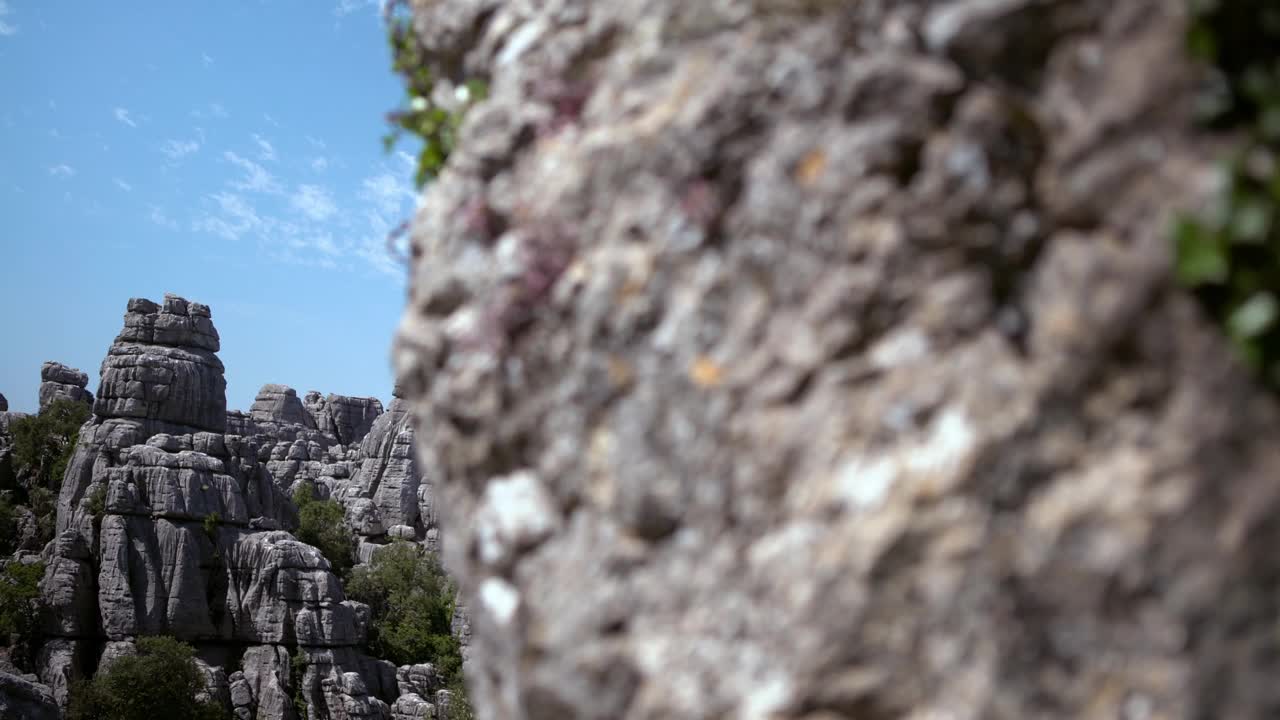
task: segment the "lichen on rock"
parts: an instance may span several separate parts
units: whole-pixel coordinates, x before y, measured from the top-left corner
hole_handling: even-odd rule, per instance
[[[1198,72],[1184,52],[1185,13],[1180,3],[1007,0],[816,2],[772,0],[499,3],[467,0],[417,0],[415,25],[440,77],[488,79],[489,96],[469,111],[447,166],[425,193],[413,233],[413,286],[394,352],[401,386],[417,417],[419,456],[440,505],[446,560],[473,610],[469,676],[479,716],[488,718],[1257,717],[1276,711],[1273,558],[1277,412],[1172,279],[1168,233],[1174,213],[1207,199],[1217,142],[1198,133],[1192,115]],[[493,500],[513,493],[513,477],[528,515],[504,517]]]

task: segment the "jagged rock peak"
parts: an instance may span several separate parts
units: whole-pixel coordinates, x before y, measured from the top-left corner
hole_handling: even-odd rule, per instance
[[[54,361],[46,361],[41,368],[41,383],[39,393],[40,410],[43,410],[56,400],[65,399],[77,402],[93,403],[93,394],[85,389],[88,383],[88,376],[85,372]]]
[[[8,412],[8,402],[4,395],[0,392],[0,412]]]
[[[295,424],[315,429],[315,420],[306,410],[294,389],[286,385],[270,383],[262,386],[249,410],[249,417],[256,422],[269,422]]]
[[[303,400],[303,404],[314,419],[317,429],[332,434],[345,446],[360,442],[370,431],[375,421],[383,412],[381,401],[372,397],[354,397],[331,394],[323,396],[317,391],[309,391]]]
[[[194,348],[217,352],[220,348],[219,336],[212,322],[210,308],[206,305],[190,301],[167,293],[162,306],[148,299],[138,298],[130,299],[123,329],[116,339],[117,343],[128,342]]]
[[[41,367],[41,382],[51,382],[83,388],[87,386],[89,376],[85,372],[54,361],[46,361]]]
[[[223,431],[226,425],[225,379],[223,365],[215,354],[219,347],[218,335],[207,306],[168,294],[163,307],[147,299],[131,298],[124,319],[124,327],[109,350],[101,368],[101,379],[93,412],[103,418],[126,418],[167,422],[198,430]]]

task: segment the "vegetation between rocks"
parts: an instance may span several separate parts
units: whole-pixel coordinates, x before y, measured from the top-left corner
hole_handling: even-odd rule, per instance
[[[487,94],[487,84],[474,78],[459,86],[451,103],[441,103],[436,94],[437,78],[427,65],[427,53],[414,30],[408,4],[405,0],[393,0],[387,4],[385,17],[394,71],[402,77],[406,87],[406,97],[402,107],[387,114],[387,120],[394,128],[382,139],[388,153],[405,133],[418,137],[423,143],[416,160],[415,184],[419,189],[442,170],[457,143],[458,129],[467,110]]]
[[[194,720],[222,720],[227,717],[226,710],[216,703],[203,701],[197,697],[204,689],[203,676],[196,664],[193,647],[170,637],[159,636],[137,638],[137,655],[119,657],[90,681],[81,681],[72,687],[68,720],[155,720],[159,718],[186,718]]]
[[[299,511],[299,526],[294,536],[300,541],[316,547],[330,563],[335,574],[343,577],[354,564],[354,536],[344,523],[344,511],[342,505],[336,501],[319,499],[310,485],[304,483],[294,493],[293,500]]]
[[[0,572],[0,644],[10,648],[10,660],[21,667],[31,668],[40,639],[40,601],[38,585],[44,574],[45,564],[41,562],[25,564],[11,559]]]
[[[1224,164],[1225,183],[1213,206],[1205,215],[1180,217],[1175,229],[1176,270],[1179,280],[1192,291],[1206,312],[1223,328],[1243,358],[1269,388],[1280,391],[1280,58],[1274,51],[1280,44],[1280,5],[1242,0],[1194,0],[1188,41],[1192,54],[1212,67],[1211,80],[1201,98],[1202,117],[1212,129],[1231,131],[1240,137],[1240,144]]]
[[[56,522],[56,501],[63,477],[77,442],[80,428],[91,414],[86,403],[61,399],[51,403],[37,415],[19,418],[11,422],[13,475],[7,486],[0,486],[0,545],[0,553],[11,554],[23,541],[18,506],[26,506],[35,517],[35,539],[28,538],[32,547],[42,546],[53,538]]]
[[[398,541],[376,554],[369,564],[356,567],[351,574],[346,589],[351,598],[369,605],[372,618],[369,646],[375,656],[387,659],[398,665],[431,662],[446,679],[456,676],[461,672],[461,656],[459,646],[451,631],[455,592],[455,588],[434,555],[411,543]]]

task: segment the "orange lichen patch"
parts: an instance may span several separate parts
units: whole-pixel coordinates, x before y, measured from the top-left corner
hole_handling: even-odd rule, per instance
[[[616,386],[623,386],[630,385],[634,377],[634,372],[629,363],[616,356],[610,356],[608,363],[608,373],[611,383]]]
[[[794,174],[795,179],[802,185],[810,186],[817,182],[825,170],[827,160],[825,154],[820,150],[814,149],[807,153],[797,164]]]
[[[700,387],[707,388],[718,386],[723,381],[724,369],[718,364],[706,356],[699,356],[694,362],[689,372],[690,379]]]

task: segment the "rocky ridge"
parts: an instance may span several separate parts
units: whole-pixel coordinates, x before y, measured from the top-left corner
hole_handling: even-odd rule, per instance
[[[135,637],[166,633],[193,645],[208,682],[207,693],[227,704],[240,720],[294,719],[294,697],[301,697],[314,717],[393,718],[433,716],[447,697],[430,665],[397,668],[360,651],[368,633],[369,608],[347,599],[326,558],[286,531],[297,524],[291,493],[299,483],[312,483],[327,495],[338,489],[351,517],[366,517],[365,557],[392,537],[381,529],[383,513],[397,526],[411,528],[394,536],[426,542],[429,530],[419,520],[421,475],[395,449],[412,445],[403,410],[384,414],[378,400],[311,393],[303,404],[291,388],[265,385],[248,413],[227,412],[219,339],[208,307],[168,295],[162,304],[131,299],[123,328],[106,355],[92,419],[83,426],[58,498],[57,538],[45,548],[46,573],[41,585],[48,639],[38,653],[38,675],[49,695],[65,708],[71,683],[134,651]],[[57,364],[45,364],[44,382],[83,388],[85,383]],[[366,457],[364,442],[379,455]],[[404,507],[391,500],[412,496]],[[378,497],[383,485],[397,489]]]

